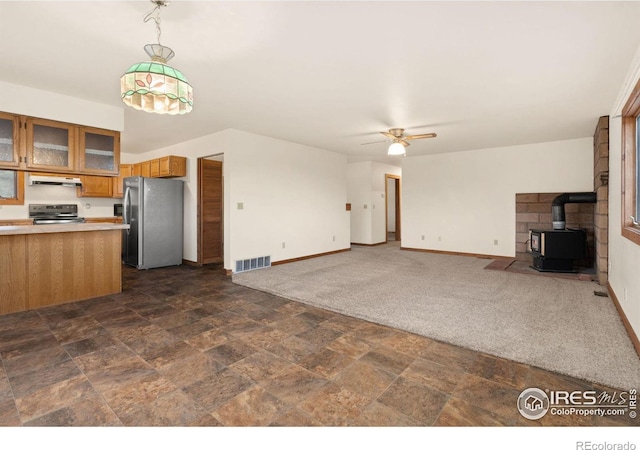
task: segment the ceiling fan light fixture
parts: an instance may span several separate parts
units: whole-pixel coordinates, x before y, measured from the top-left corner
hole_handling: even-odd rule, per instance
[[[405,152],[405,147],[400,141],[396,140],[389,146],[388,151],[388,156],[401,156],[405,155],[406,151]]]
[[[157,6],[145,17],[144,23],[151,19],[155,21],[158,40],[158,44],[147,44],[144,48],[150,60],[132,65],[121,77],[121,98],[124,103],[136,109],[151,113],[175,115],[189,113],[193,108],[193,95],[192,88],[185,76],[178,70],[168,65],[167,62],[174,56],[174,52],[169,48],[160,44],[160,8],[167,5],[168,1],[160,0],[150,0]]]

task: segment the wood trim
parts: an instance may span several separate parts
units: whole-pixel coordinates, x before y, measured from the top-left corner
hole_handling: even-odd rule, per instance
[[[385,241],[377,243],[372,244],[362,243],[351,242],[350,244],[352,245],[365,246],[371,247],[383,245],[387,243],[387,240],[385,240]]]
[[[405,247],[400,247],[401,250],[413,251],[430,253],[450,255],[457,256],[464,256],[480,258],[485,259],[499,259],[506,258],[503,256],[471,253],[457,252],[437,250],[425,249]]]
[[[202,158],[197,158],[197,213],[196,217],[197,225],[197,260],[196,265],[203,266],[202,245],[202,201],[202,178],[201,174],[202,170]]]
[[[225,276],[230,277],[233,275],[233,271],[230,269],[223,269],[223,272]]]
[[[632,343],[635,349],[639,357],[640,355],[640,340],[631,325],[619,302],[619,301],[612,287],[608,281],[606,287],[620,317],[624,327],[627,332]]]
[[[271,265],[273,266],[285,264],[300,261],[314,258],[324,256],[345,252],[352,250],[350,248],[343,249],[332,251],[321,253],[295,258],[277,261],[272,262]]]
[[[183,265],[194,267],[201,267],[202,265],[197,262],[192,261],[183,259],[182,262]]]
[[[636,195],[636,163],[637,144],[636,141],[636,118],[640,113],[640,80],[639,80],[624,107],[622,113],[622,162],[621,160],[622,190],[621,194],[622,200],[621,235],[630,240],[636,244],[640,245],[640,228],[633,225],[630,216],[635,215]]]
[[[385,243],[387,242],[388,228],[388,180],[392,179],[396,180],[395,185],[395,202],[396,208],[395,215],[396,241],[400,241],[401,239],[401,177],[397,175],[391,174],[385,174]]]
[[[4,198],[0,199],[0,205],[23,205],[24,203],[25,180],[23,171],[15,171],[16,175],[16,197],[12,198]]]

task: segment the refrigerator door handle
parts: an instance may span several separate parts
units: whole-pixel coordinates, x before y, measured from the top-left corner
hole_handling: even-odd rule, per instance
[[[128,213],[130,206],[130,187],[127,186],[125,192],[124,196],[123,215],[123,222],[126,224],[130,224],[129,217],[129,213]],[[127,235],[129,235],[130,231],[130,228],[126,230]]]

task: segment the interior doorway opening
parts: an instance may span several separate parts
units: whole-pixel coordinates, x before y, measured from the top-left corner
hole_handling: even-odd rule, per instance
[[[391,174],[385,174],[385,187],[386,237],[386,242],[393,241],[401,241],[401,189],[400,176]]]
[[[197,213],[198,221],[198,265],[217,264],[224,262],[224,188],[223,168],[224,154],[216,154],[199,158],[197,166],[198,174],[198,209]]]

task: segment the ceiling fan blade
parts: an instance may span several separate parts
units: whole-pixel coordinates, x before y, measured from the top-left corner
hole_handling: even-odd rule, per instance
[[[389,132],[381,132],[381,134],[389,138],[390,139],[396,139],[397,137],[393,134]]]
[[[378,143],[389,142],[389,140],[384,140],[380,141],[376,141],[364,143],[359,144],[361,145],[365,145],[374,144]]]
[[[428,138],[432,138],[437,136],[436,133],[428,133],[426,134],[421,134],[415,135],[405,136],[405,139],[409,140],[420,139]]]
[[[408,147],[410,144],[410,143],[403,139],[399,141],[404,147]]]

